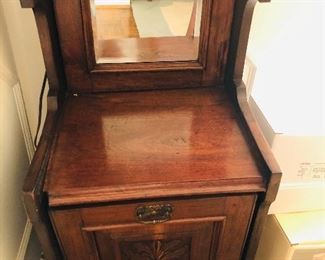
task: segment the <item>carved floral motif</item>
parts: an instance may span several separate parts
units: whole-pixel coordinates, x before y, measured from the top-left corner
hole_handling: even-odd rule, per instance
[[[120,246],[121,246],[122,259],[125,260],[186,260],[190,259],[190,239],[184,239],[162,240],[141,241],[131,242],[130,241],[126,242],[121,242]]]

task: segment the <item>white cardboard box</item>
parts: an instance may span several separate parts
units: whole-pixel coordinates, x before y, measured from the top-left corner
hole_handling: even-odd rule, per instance
[[[255,260],[325,260],[325,211],[313,211],[309,212],[284,214],[269,215],[266,224],[258,249]]]
[[[249,103],[252,110],[261,128],[280,167],[283,174],[278,194],[276,200],[270,207],[269,214],[325,209],[325,136],[292,136],[274,132],[274,131],[255,102],[251,97]]]

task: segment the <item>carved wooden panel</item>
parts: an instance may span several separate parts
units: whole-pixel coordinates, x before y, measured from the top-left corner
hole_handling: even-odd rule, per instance
[[[207,260],[211,258],[211,248],[217,249],[219,237],[224,223],[223,219],[201,219],[203,220],[191,221],[188,223],[182,221],[177,223],[172,221],[154,225],[152,224],[147,225],[141,224],[135,226],[127,224],[117,227],[98,229],[90,233],[95,235],[87,237],[95,237],[94,242],[97,252],[99,259],[116,260],[116,259],[127,260]]]
[[[120,248],[122,255],[122,260],[185,260],[190,260],[191,238],[178,238],[180,239],[160,240],[136,241],[126,241],[120,243]]]
[[[252,195],[243,195],[239,196],[233,196],[210,198],[203,198],[184,200],[176,200],[136,203],[124,203],[113,205],[107,205],[95,207],[88,207],[73,209],[57,209],[51,211],[51,217],[55,224],[64,254],[64,259],[71,260],[77,259],[82,260],[125,260],[129,259],[136,260],[188,260],[224,260],[236,260],[241,259],[242,250],[256,197]],[[149,206],[153,204],[172,204],[173,209],[170,219],[162,223],[154,224],[144,224],[139,222],[136,216],[136,212],[139,206]]]

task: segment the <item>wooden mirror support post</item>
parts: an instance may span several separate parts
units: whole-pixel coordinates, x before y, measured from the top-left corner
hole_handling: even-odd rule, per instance
[[[125,63],[96,63],[90,6],[94,1],[80,0],[20,0],[23,8],[33,8],[40,39],[49,85],[47,116],[41,138],[23,187],[23,197],[26,210],[39,239],[46,259],[145,259],[182,259],[200,260],[211,259],[242,259],[253,260],[270,204],[275,200],[281,177],[281,172],[247,102],[246,91],[242,78],[245,57],[255,0],[203,0],[198,59],[182,61],[178,60]]]

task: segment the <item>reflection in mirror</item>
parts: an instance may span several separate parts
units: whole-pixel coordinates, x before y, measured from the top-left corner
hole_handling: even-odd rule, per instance
[[[177,61],[192,61],[198,59],[199,40],[202,4],[202,0],[91,0],[92,26],[96,59],[96,63],[119,63],[142,62]]]

